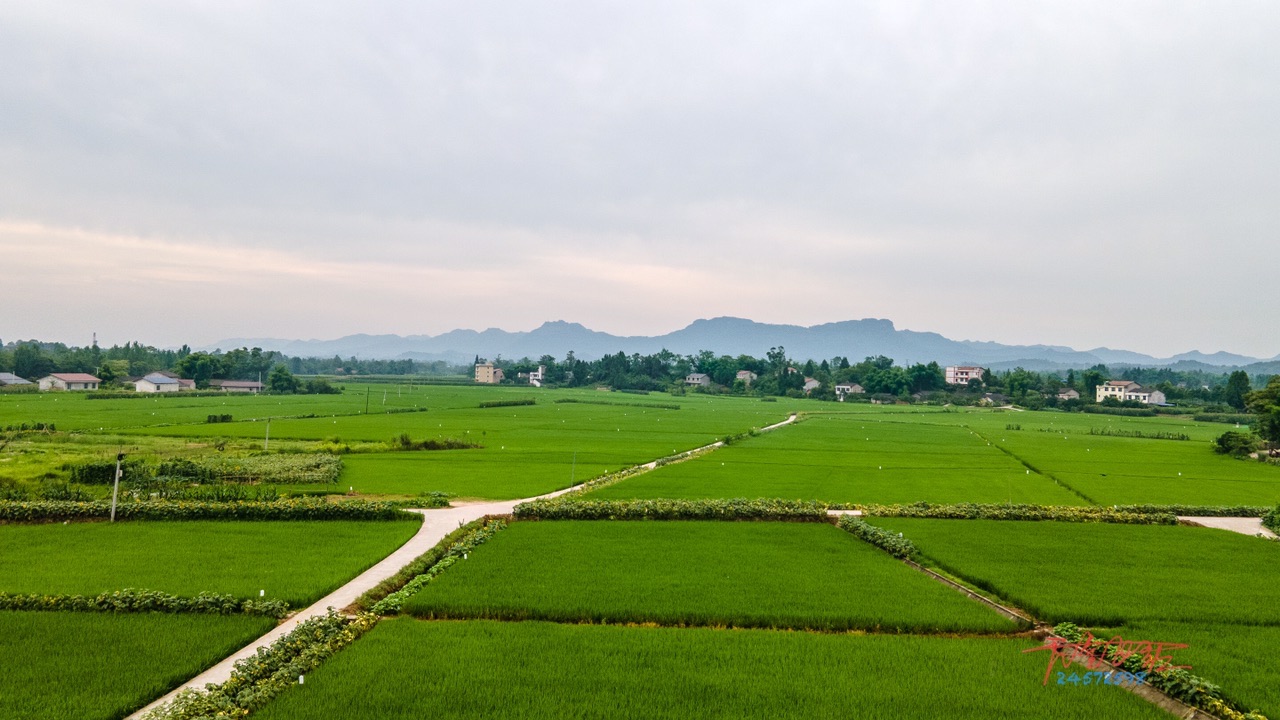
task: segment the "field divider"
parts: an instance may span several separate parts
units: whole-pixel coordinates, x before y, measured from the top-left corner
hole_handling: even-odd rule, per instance
[[[1020,463],[1026,469],[1038,475],[1052,480],[1060,486],[1084,500],[1091,505],[1097,506],[1099,503],[1051,473],[1043,471],[1031,464],[1020,456],[986,437],[981,433],[968,426],[963,426],[970,430],[976,436]]]

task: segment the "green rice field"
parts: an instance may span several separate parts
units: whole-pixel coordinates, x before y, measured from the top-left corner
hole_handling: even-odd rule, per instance
[[[832,525],[815,523],[546,521],[514,523],[410,599],[403,611],[421,617],[731,626],[801,628],[828,630],[871,629],[887,632],[924,631],[1008,632],[1016,625],[979,603],[922,575]]]
[[[1041,685],[1045,660],[1021,652],[1036,643],[1022,639],[968,639],[892,635],[837,635],[759,630],[683,629],[474,621],[428,622],[405,618],[385,621],[255,716],[268,720],[341,716],[355,706],[362,716],[387,720],[431,718],[761,718],[848,717],[913,720],[1047,716],[1058,720],[1169,717],[1137,697],[1115,687],[1078,688]]]
[[[312,603],[388,555],[416,533],[420,523],[335,521],[316,522],[214,521],[140,522],[21,525],[0,525],[0,592],[91,595],[127,588],[154,590],[190,597],[204,591],[256,598],[263,589],[267,598],[285,600],[294,608]]]
[[[1123,525],[1080,523],[870,518],[872,524],[901,533],[914,542],[929,561],[1049,621],[1110,626],[1139,621],[1173,621],[1212,624],[1280,625],[1280,606],[1275,602],[1276,578],[1280,576],[1280,544],[1216,529],[1181,526]]]
[[[0,612],[0,717],[27,720],[115,720],[141,707],[215,663],[273,627],[273,619],[243,616],[34,612]]]
[[[893,421],[873,416],[819,415],[793,426],[744,440],[695,460],[669,465],[626,481],[590,492],[589,497],[605,499],[775,497],[843,503],[980,502],[1006,502],[1068,505],[1085,503],[1083,499],[1043,476],[1028,469],[966,428],[922,422],[941,413],[916,416],[895,415]]]

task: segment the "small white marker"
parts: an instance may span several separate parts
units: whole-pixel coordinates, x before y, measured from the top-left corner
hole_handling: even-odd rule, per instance
[[[264,597],[265,595],[265,590],[263,589],[261,590],[260,591],[260,597]]]
[[[298,682],[300,685],[304,684],[305,680],[305,675],[299,675]]]

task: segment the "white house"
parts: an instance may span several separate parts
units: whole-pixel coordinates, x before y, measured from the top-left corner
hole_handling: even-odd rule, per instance
[[[691,386],[709,387],[711,384],[711,379],[708,374],[698,373],[689,373],[685,379],[685,384]]]
[[[57,390],[71,391],[80,390],[97,390],[101,382],[100,378],[84,373],[54,373],[39,380],[39,387],[40,391]]]
[[[0,386],[12,386],[31,385],[32,383],[25,379],[8,372],[0,372]]]
[[[945,369],[945,383],[953,385],[967,385],[973,380],[982,380],[984,376],[984,372],[983,368],[975,366],[947,366]]]
[[[1110,380],[1097,386],[1095,394],[1095,401],[1100,403],[1105,399],[1109,397],[1115,398],[1116,400],[1123,401],[1127,393],[1134,389],[1140,389],[1140,386],[1135,382],[1124,380]]]
[[[736,380],[742,381],[746,386],[750,386],[752,382],[758,378],[757,374],[748,370],[741,370],[736,373]]]
[[[821,387],[821,383],[815,379],[810,377],[805,377],[804,380],[803,390],[806,395]]]
[[[546,369],[544,365],[540,365],[536,371],[528,373],[529,385],[536,387],[541,387],[544,380],[545,379]]]
[[[159,373],[151,373],[134,382],[135,390],[142,393],[177,392],[182,389],[179,380]]]
[[[864,394],[865,390],[860,384],[854,383],[837,384],[834,389],[838,400],[843,402],[846,395],[855,394]]]
[[[1134,401],[1151,405],[1167,405],[1166,397],[1162,391],[1144,389],[1138,383],[1125,380],[1111,380],[1098,386],[1096,392],[1096,401],[1101,402],[1109,396],[1121,401]]]

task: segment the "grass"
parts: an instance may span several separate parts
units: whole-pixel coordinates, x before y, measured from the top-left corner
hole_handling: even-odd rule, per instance
[[[241,616],[24,612],[0,612],[0,654],[5,672],[0,672],[0,717],[30,720],[106,720],[121,717],[139,708],[271,629],[272,619]]]
[[[194,521],[188,522],[141,522],[28,525],[0,525],[0,591],[11,593],[69,594],[91,595],[126,588],[157,590],[180,596],[193,596],[203,591],[226,593],[245,598],[256,597],[264,589],[268,598],[285,600],[294,608],[312,603],[371,566],[409,539],[419,529],[418,523],[334,521],[318,522],[247,522]]]
[[[918,416],[895,416],[895,422],[867,416],[821,416],[737,443],[693,461],[665,466],[627,481],[593,491],[589,496],[603,499],[666,498],[776,497],[841,503],[1000,502],[1051,504],[1083,504],[1084,500],[1037,473],[1029,473],[1022,464],[962,427],[920,423],[941,413]]]
[[[1280,576],[1280,544],[1220,530],[1182,526],[1146,526],[1081,523],[875,518],[869,522],[909,537],[929,561],[1051,622],[1066,621],[1104,626],[1155,620],[1195,623],[1233,623],[1280,626],[1280,606],[1275,603],[1275,578]]]
[[[907,636],[859,636],[749,630],[682,629],[487,622],[425,622],[405,618],[386,621],[255,715],[265,720],[345,716],[354,706],[366,717],[394,720],[425,717],[442,718],[761,718],[855,717],[923,720],[1033,716],[1058,720],[1168,717],[1135,696],[1113,687],[1065,688],[1041,686],[1044,659],[1020,652],[1035,643],[1019,639],[965,639]]]
[[[471,618],[752,627],[811,628],[825,630],[872,629],[888,632],[919,631],[998,632],[1015,630],[1015,625],[995,612],[905,566],[832,525],[795,523],[549,521],[514,523],[407,601],[404,612],[425,617]]]
[[[1280,717],[1280,685],[1276,681],[1275,660],[1276,647],[1280,647],[1280,627],[1142,621],[1126,627],[1094,630],[1096,636],[1110,638],[1118,634],[1127,639],[1182,643],[1190,647],[1170,652],[1176,664],[1192,666],[1190,672],[1222,686],[1226,696],[1248,708],[1255,709],[1272,718]]]

